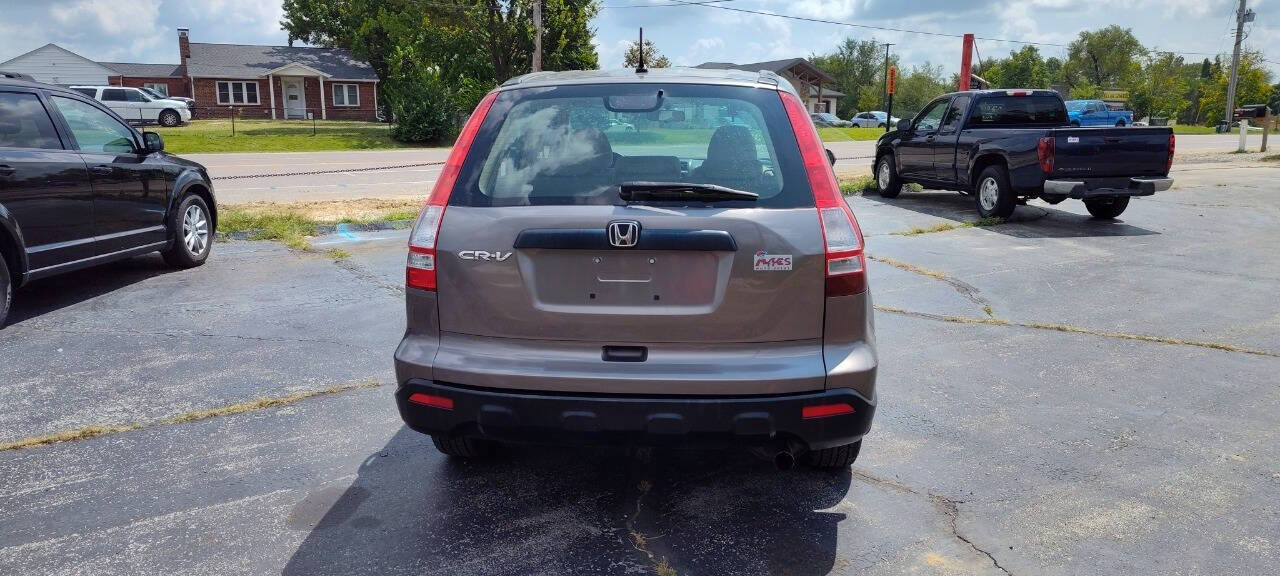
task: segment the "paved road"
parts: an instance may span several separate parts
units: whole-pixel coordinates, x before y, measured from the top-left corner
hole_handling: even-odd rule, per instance
[[[950,192],[906,193],[893,201],[851,199],[868,239],[872,291],[882,310],[876,318],[881,366],[878,416],[858,463],[846,473],[777,472],[745,453],[516,448],[491,465],[450,463],[398,421],[392,403],[391,353],[403,328],[404,231],[316,240],[352,253],[344,262],[263,242],[218,243],[206,267],[173,273],[151,256],[37,283],[16,296],[13,325],[0,333],[0,442],[94,425],[150,424],[138,430],[0,454],[0,574],[647,574],[664,558],[679,574],[741,573],[837,574],[1272,574],[1280,572],[1280,387],[1280,251],[1279,169],[1202,165],[1180,177],[1177,189],[1135,202],[1120,222],[1091,221],[1077,202],[1019,207],[1011,224],[913,236],[891,234],[908,228],[974,219],[968,199]],[[176,424],[161,419],[270,396],[367,381],[383,384],[270,408]],[[985,318],[984,306],[1009,324],[959,323],[948,317]],[[1070,324],[1080,331],[1053,330],[1044,324]],[[1206,340],[1222,350],[1179,342]]]
[[[257,153],[193,154],[185,156],[205,165],[213,176],[220,201],[226,203],[257,201],[289,202],[377,197],[381,198],[422,197],[429,192],[440,170],[439,165],[403,167],[369,171],[361,169],[443,162],[449,153],[448,148],[292,153]],[[838,156],[837,171],[843,173],[869,173],[875,142],[834,142],[826,145]],[[1228,152],[1235,149],[1236,138],[1227,135],[1179,136],[1178,151],[1183,156],[1198,156],[1214,152]],[[313,172],[324,173],[278,177],[242,178],[247,175]]]

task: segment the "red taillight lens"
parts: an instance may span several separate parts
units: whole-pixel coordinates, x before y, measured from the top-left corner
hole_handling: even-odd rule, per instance
[[[1170,171],[1173,162],[1175,151],[1175,135],[1171,133],[1169,136],[1168,145],[1168,157],[1166,167],[1166,174]]]
[[[1041,170],[1046,174],[1051,173],[1054,167],[1055,145],[1055,141],[1053,137],[1041,137],[1038,142],[1037,149],[1037,156]]]
[[[802,419],[812,419],[823,418],[854,413],[854,409],[850,404],[844,403],[839,403],[835,404],[830,404],[802,407]]]
[[[804,106],[794,94],[780,90],[780,96],[796,138],[818,212],[826,249],[826,296],[840,296],[861,293],[867,289],[863,251],[863,239],[855,217],[841,194],[829,161]]]
[[[447,410],[453,410],[454,406],[453,400],[447,397],[425,394],[426,393],[415,392],[410,395],[408,399],[411,403]]]
[[[454,187],[464,161],[478,131],[497,96],[496,90],[486,95],[466,122],[453,148],[431,193],[412,230],[409,240],[409,252],[406,264],[406,283],[408,287],[433,291],[437,289],[436,272],[436,243],[450,193]]]

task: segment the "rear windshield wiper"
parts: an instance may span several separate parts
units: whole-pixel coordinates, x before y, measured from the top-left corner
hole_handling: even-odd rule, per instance
[[[758,194],[750,192],[712,184],[676,182],[630,181],[620,183],[620,197],[626,201],[678,201],[682,200],[713,201],[743,200],[754,201],[758,199]]]

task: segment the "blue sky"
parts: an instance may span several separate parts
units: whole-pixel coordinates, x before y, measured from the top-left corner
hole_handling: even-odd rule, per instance
[[[1080,31],[1112,23],[1131,28],[1144,45],[1165,50],[1211,53],[1230,52],[1234,0],[1132,0],[1124,2],[1094,2],[1075,0],[723,0],[722,6],[884,27],[947,33],[972,32],[979,35],[1065,45]],[[52,41],[97,61],[177,62],[175,27],[188,26],[194,42],[285,44],[286,36],[279,28],[280,6],[270,1],[250,0],[49,0],[41,2],[4,0],[5,18],[0,21],[0,62]],[[678,2],[706,0],[602,0],[604,8],[594,23],[602,68],[621,68],[623,48],[643,25],[646,34],[676,65],[693,65],[706,61],[752,62],[827,52],[848,35],[895,43],[894,50],[906,66],[930,61],[953,73],[959,65],[960,39],[792,20],[760,14],[748,14],[704,6],[671,5]],[[1245,42],[1266,51],[1273,62],[1280,62],[1280,0],[1249,0],[1258,15]],[[977,47],[982,58],[1004,54],[1020,45],[981,39]],[[1040,46],[1046,56],[1065,54],[1065,47]],[[1280,63],[1270,66],[1280,80]]]

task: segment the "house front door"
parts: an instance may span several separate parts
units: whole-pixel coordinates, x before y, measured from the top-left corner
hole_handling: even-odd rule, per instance
[[[298,78],[282,80],[285,100],[284,105],[285,118],[306,118],[306,107],[305,94],[302,84],[302,79]]]

